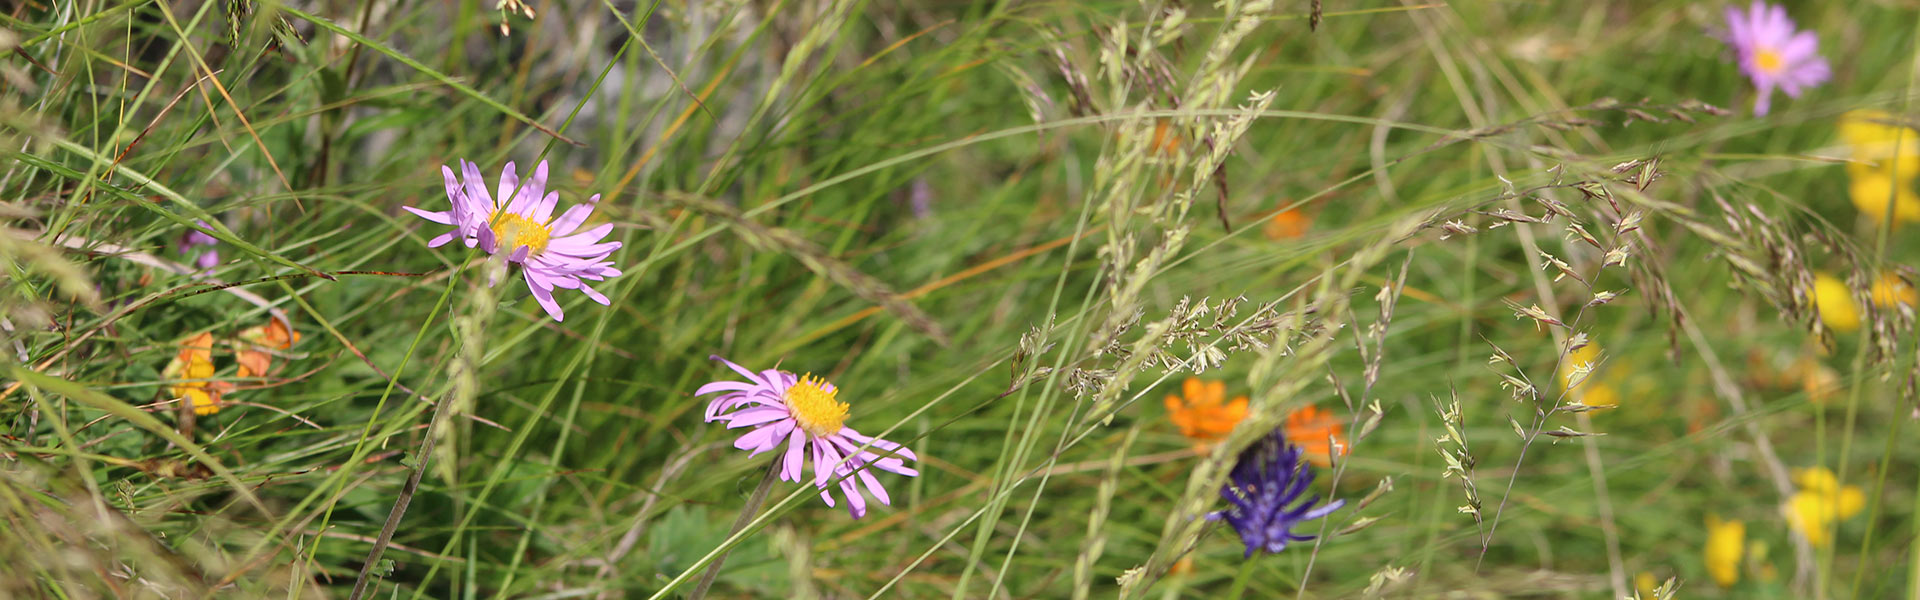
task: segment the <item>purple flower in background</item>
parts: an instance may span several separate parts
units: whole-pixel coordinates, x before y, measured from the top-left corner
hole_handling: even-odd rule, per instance
[[[747,381],[715,381],[699,387],[695,395],[725,392],[712,400],[706,411],[706,422],[725,421],[729,429],[745,427],[754,428],[737,439],[734,446],[755,456],[787,443],[777,474],[781,480],[799,482],[808,457],[812,456],[813,482],[828,507],[836,504],[827,486],[836,478],[854,519],[864,517],[867,506],[856,480],[883,505],[891,504],[888,494],[871,471],[878,469],[908,476],[918,476],[917,470],[907,467],[902,459],[918,461],[916,454],[896,443],[866,436],[843,425],[850,406],[837,400],[837,388],[819,378],[772,369],[755,373],[718,356],[710,356],[745,377]]]
[[[1783,7],[1767,4],[1759,0],[1754,0],[1749,10],[1743,12],[1731,6],[1726,9],[1728,36],[1726,40],[1734,49],[1741,68],[1758,90],[1754,109],[1755,115],[1765,115],[1769,111],[1771,96],[1776,86],[1792,98],[1798,98],[1802,91],[1825,82],[1831,75],[1829,64],[1818,53],[1818,38],[1812,31],[1798,31]]]
[[[183,255],[194,253],[194,246],[208,246],[207,249],[197,254],[195,261],[196,266],[201,270],[210,270],[220,262],[220,257],[217,249],[212,247],[218,245],[218,240],[210,235],[198,230],[190,230],[180,237],[176,245],[176,251]],[[204,228],[211,228],[204,220],[196,220],[197,225]]]
[[[1210,513],[1207,520],[1225,520],[1238,534],[1246,547],[1246,556],[1250,557],[1257,551],[1279,553],[1291,542],[1312,540],[1314,536],[1296,534],[1290,530],[1298,524],[1322,518],[1343,506],[1344,500],[1337,500],[1323,506],[1315,507],[1320,498],[1316,495],[1294,507],[1314,478],[1312,467],[1299,461],[1302,450],[1286,441],[1283,428],[1278,428],[1240,453],[1220,494],[1231,505],[1227,510]]]
[[[432,212],[409,206],[402,207],[423,218],[455,229],[429,240],[428,247],[439,247],[459,237],[470,248],[477,247],[491,254],[507,253],[508,261],[521,265],[521,272],[538,304],[557,321],[562,321],[565,314],[551,294],[554,288],[577,289],[601,305],[609,305],[609,299],[587,285],[586,281],[599,281],[622,274],[607,257],[622,243],[600,241],[613,229],[611,222],[582,229],[600,196],[595,194],[583,204],[574,205],[557,218],[552,218],[560,194],[546,191],[548,164],[542,160],[530,178],[523,182],[516,175],[514,163],[509,162],[503,170],[496,190],[498,201],[486,189],[484,179],[476,164],[461,160],[462,173],[458,178],[450,168],[442,167],[445,189],[452,206],[449,211]]]

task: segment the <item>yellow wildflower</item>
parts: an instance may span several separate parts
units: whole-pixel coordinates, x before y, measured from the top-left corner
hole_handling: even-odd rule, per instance
[[[1880,223],[1886,222],[1890,206],[1896,225],[1911,222],[1920,222],[1920,195],[1916,195],[1911,184],[1911,176],[1901,179],[1879,170],[1853,171],[1849,189],[1851,201],[1860,212]]]
[[[1820,319],[1828,328],[1840,333],[1847,333],[1857,330],[1860,326],[1859,309],[1852,296],[1851,291],[1843,281],[1829,274],[1823,273],[1816,273],[1813,292],[1813,296]]]
[[[1599,379],[1601,350],[1597,343],[1589,343],[1569,353],[1562,361],[1558,370],[1559,381],[1563,388],[1571,389],[1570,396],[1573,402],[1592,407],[1618,407],[1622,395],[1619,390],[1620,382],[1615,378]],[[1582,365],[1589,369],[1585,377],[1576,381]]]
[[[1560,382],[1563,388],[1573,388],[1593,379],[1592,372],[1597,369],[1601,351],[1598,343],[1591,343],[1569,352],[1561,362],[1558,370]],[[1576,383],[1575,379],[1582,366],[1587,366],[1589,371],[1587,376]]]
[[[1843,115],[1839,127],[1840,138],[1850,147],[1852,156],[1847,169],[1851,179],[1849,190],[1852,202],[1861,212],[1883,224],[1891,215],[1895,225],[1908,222],[1920,222],[1920,196],[1912,189],[1915,178],[1920,175],[1920,132],[1897,124],[1901,121],[1897,116],[1881,111],[1856,110]]]
[[[1657,589],[1659,582],[1653,573],[1646,571],[1641,571],[1635,575],[1634,584],[1639,597],[1644,598],[1654,598],[1657,593]]]
[[[1874,281],[1870,289],[1870,298],[1874,305],[1883,308],[1889,308],[1899,304],[1913,306],[1920,301],[1920,295],[1900,276],[1891,272],[1886,272]]]
[[[1817,547],[1824,547],[1831,542],[1831,531],[1834,525],[1859,513],[1865,506],[1865,495],[1858,486],[1840,486],[1837,479],[1831,471],[1822,466],[1796,470],[1793,479],[1800,488],[1780,509],[1792,529],[1806,537],[1809,543]]]
[[[208,381],[214,374],[216,370],[211,360],[212,336],[210,332],[203,332],[184,341],[179,352],[162,371],[162,377],[173,380],[182,380],[167,386],[167,390],[173,398],[182,398],[197,415],[212,415],[220,410],[221,395],[230,387],[229,383]]]
[[[1709,515],[1706,520],[1707,540],[1703,554],[1708,574],[1717,584],[1724,588],[1730,587],[1738,582],[1741,561],[1745,545],[1745,526],[1743,520],[1723,520],[1717,515]]]
[[[1226,402],[1225,383],[1217,381],[1209,382],[1190,376],[1184,381],[1181,396],[1170,395],[1165,398],[1165,404],[1171,421],[1180,428],[1182,434],[1192,441],[1197,452],[1205,452],[1214,443],[1225,437],[1247,414],[1248,398],[1244,396],[1235,397],[1231,402]]]
[[[1576,401],[1583,405],[1591,407],[1617,407],[1620,402],[1620,395],[1617,389],[1611,382],[1601,381],[1584,386],[1582,390],[1578,391]]]
[[[1663,582],[1652,573],[1647,571],[1640,571],[1634,578],[1635,596],[1627,600],[1673,600],[1674,596],[1673,592],[1678,580],[1674,578],[1669,578]]]
[[[1910,128],[1896,125],[1900,118],[1884,111],[1854,110],[1842,116],[1839,128],[1840,137],[1851,149],[1854,161],[1849,166],[1849,172],[1857,176],[1863,173],[1877,172],[1907,182],[1920,173],[1920,133]]]

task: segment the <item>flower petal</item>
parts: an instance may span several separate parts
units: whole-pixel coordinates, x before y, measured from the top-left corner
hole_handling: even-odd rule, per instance
[[[865,517],[867,507],[865,499],[860,493],[852,481],[844,479],[839,484],[842,493],[846,496],[850,513],[855,520]]]
[[[403,210],[413,213],[415,215],[441,225],[449,225],[453,224],[452,218],[450,214],[446,212],[431,212],[410,206],[402,206]]]
[[[529,287],[533,296],[542,308],[557,322],[562,322],[564,318],[564,312],[560,306],[553,298],[551,292],[536,285],[529,278]]]
[[[723,380],[707,383],[697,389],[694,395],[699,396],[723,390],[742,391],[754,389],[756,385],[749,383]]]
[[[734,445],[737,449],[750,451],[752,456],[763,452],[778,444],[780,431],[773,427],[762,427],[746,433],[735,440]]]
[[[840,461],[840,457],[828,443],[818,440],[809,441],[813,451],[813,457],[814,485],[824,488],[828,485],[835,465]]]
[[[860,481],[873,496],[878,501],[883,505],[890,505],[890,497],[877,478],[872,474],[870,469],[861,469],[856,472]]]
[[[760,425],[791,417],[791,412],[784,407],[767,407],[763,406],[738,411],[727,415],[729,421],[728,428],[736,428]]]
[[[791,431],[788,438],[788,448],[785,454],[780,479],[787,481],[800,482],[804,465],[806,440],[804,430],[795,426]]]

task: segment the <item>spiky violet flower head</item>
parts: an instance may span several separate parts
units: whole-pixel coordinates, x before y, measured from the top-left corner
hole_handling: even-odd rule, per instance
[[[1755,115],[1765,115],[1769,112],[1771,96],[1776,86],[1792,98],[1798,98],[1802,91],[1825,82],[1831,75],[1830,65],[1818,53],[1818,38],[1812,31],[1798,31],[1783,7],[1755,0],[1746,12],[1730,5],[1725,11],[1728,28],[1726,41],[1735,50],[1740,67],[1756,87]]]
[[[745,377],[747,381],[720,380],[703,385],[695,392],[695,396],[724,392],[712,400],[705,412],[706,422],[725,421],[729,429],[752,427],[733,444],[754,456],[787,443],[777,468],[780,480],[799,482],[810,456],[814,482],[827,506],[836,506],[829,486],[835,479],[854,519],[864,517],[867,507],[856,480],[881,504],[890,505],[890,496],[872,472],[873,468],[908,476],[918,476],[918,471],[906,466],[904,460],[918,461],[915,453],[896,443],[867,436],[843,425],[850,405],[837,400],[837,388],[820,378],[773,369],[754,372],[718,356],[710,356]]]
[[[199,230],[195,229],[187,232],[180,237],[176,245],[176,251],[183,255],[190,254],[197,245],[209,247],[195,256],[195,265],[203,271],[211,269],[221,261],[217,248],[218,240],[210,235]],[[211,227],[203,220],[195,220],[200,227]]]
[[[611,223],[580,229],[591,215],[600,196],[596,194],[582,204],[575,204],[557,218],[551,218],[560,198],[558,192],[547,192],[548,164],[540,161],[531,177],[523,182],[516,174],[514,163],[508,162],[499,178],[496,197],[489,195],[477,164],[461,160],[462,173],[458,176],[447,166],[442,166],[445,189],[452,206],[449,211],[431,212],[407,205],[403,208],[434,223],[451,226],[455,229],[429,240],[428,247],[438,247],[459,238],[470,248],[477,247],[493,255],[505,253],[508,261],[518,265],[536,302],[556,321],[562,321],[565,313],[552,295],[554,288],[577,289],[596,302],[607,306],[610,300],[586,284],[622,274],[607,257],[622,243],[600,241],[613,229]]]
[[[1208,514],[1208,520],[1224,520],[1234,529],[1246,546],[1246,558],[1258,551],[1277,554],[1291,542],[1312,540],[1315,536],[1296,534],[1291,530],[1297,525],[1322,518],[1343,506],[1344,500],[1337,500],[1316,508],[1320,498],[1317,494],[1295,506],[1314,478],[1312,467],[1299,461],[1303,450],[1287,442],[1283,429],[1276,429],[1240,453],[1221,492],[1221,497],[1230,504],[1229,509]]]

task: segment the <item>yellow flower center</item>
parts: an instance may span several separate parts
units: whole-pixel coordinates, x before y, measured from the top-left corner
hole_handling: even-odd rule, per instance
[[[808,374],[784,393],[790,412],[803,430],[816,438],[839,433],[848,414],[849,404],[836,400],[837,390],[830,388],[824,380]]]
[[[503,211],[497,214],[491,228],[496,240],[498,247],[510,252],[522,246],[530,247],[530,256],[541,254],[548,245],[552,233],[547,227],[527,217]]]
[[[1784,66],[1783,60],[1780,54],[1769,48],[1761,48],[1756,52],[1755,59],[1755,63],[1758,68],[1763,71],[1770,74],[1775,74],[1781,71]]]

